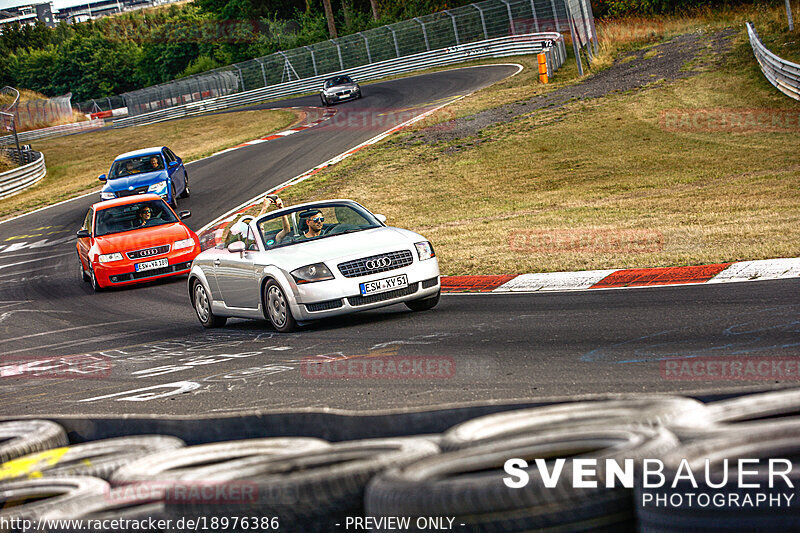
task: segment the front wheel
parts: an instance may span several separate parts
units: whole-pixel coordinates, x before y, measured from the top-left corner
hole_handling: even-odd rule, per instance
[[[202,283],[195,279],[193,287],[193,302],[195,310],[199,320],[204,327],[209,328],[223,327],[226,323],[228,318],[214,315],[211,309],[211,299]]]
[[[99,283],[94,272],[90,264],[89,271],[89,280],[91,287],[94,292],[100,292],[104,289]]]
[[[286,297],[283,291],[276,281],[272,280],[266,284],[264,291],[264,305],[267,317],[276,331],[284,333],[293,331],[297,328],[297,323],[292,314]]]
[[[327,100],[324,96],[321,95],[320,97],[322,106],[327,107],[329,104]]]
[[[437,305],[439,301],[440,297],[440,292],[437,292],[434,296],[416,300],[405,302],[406,306],[413,311],[422,311],[431,309]]]
[[[173,209],[177,209],[177,200],[176,196],[174,183],[170,183],[170,200],[168,203]]]
[[[185,187],[180,196],[180,198],[188,198],[190,195],[189,181],[188,177],[188,173],[185,173]]]
[[[89,276],[84,268],[82,261],[79,255],[79,262],[80,274],[83,281],[86,282],[90,281],[90,276]]]

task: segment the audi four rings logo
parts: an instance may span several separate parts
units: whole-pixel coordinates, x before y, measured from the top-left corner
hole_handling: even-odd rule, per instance
[[[152,249],[148,249],[139,251],[140,258],[141,257],[145,257],[150,256],[157,255],[159,252],[157,248],[150,248]]]
[[[391,266],[392,260],[388,257],[384,257],[378,259],[370,260],[365,263],[365,267],[368,269],[376,269]]]

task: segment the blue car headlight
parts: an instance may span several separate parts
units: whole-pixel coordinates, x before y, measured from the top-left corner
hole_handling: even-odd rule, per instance
[[[100,194],[101,200],[105,200],[114,199],[117,195],[113,192],[101,192]]]
[[[151,185],[148,188],[148,193],[152,193],[160,195],[165,195],[167,191],[167,187],[168,185],[166,181],[162,181]]]

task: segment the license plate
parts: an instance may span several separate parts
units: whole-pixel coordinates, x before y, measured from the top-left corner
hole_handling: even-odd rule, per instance
[[[135,268],[136,272],[140,272],[144,271],[151,270],[168,266],[168,259],[166,258],[161,259],[135,264]]]
[[[363,283],[360,284],[360,290],[362,295],[374,294],[379,293],[386,292],[407,287],[408,283],[407,274],[400,275]]]

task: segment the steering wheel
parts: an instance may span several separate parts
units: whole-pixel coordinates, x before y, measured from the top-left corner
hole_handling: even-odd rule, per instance
[[[338,224],[332,224],[325,227],[321,230],[320,235],[326,235],[331,234],[335,227],[336,228]]]

